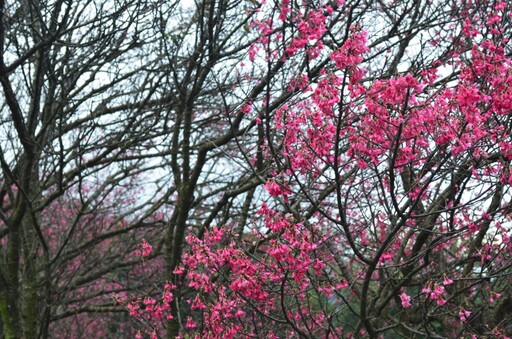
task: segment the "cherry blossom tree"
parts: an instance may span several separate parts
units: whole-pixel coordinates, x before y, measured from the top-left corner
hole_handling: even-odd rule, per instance
[[[361,1],[316,2],[269,1],[250,5],[250,30],[258,36],[248,48],[249,73],[253,79],[267,79],[264,97],[247,101],[247,117],[254,119],[263,141],[257,151],[271,162],[266,165],[265,185],[252,205],[257,211],[242,228],[233,220],[198,233],[190,228],[186,239],[189,246],[178,265],[172,267],[171,288],[180,301],[170,306],[168,337],[199,334],[203,337],[372,337],[506,337],[512,335],[509,288],[511,268],[510,173],[511,52],[509,42],[511,17],[507,2]],[[241,149],[252,160],[255,173],[258,169],[258,156]]]
[[[80,2],[26,0],[0,3],[0,82],[3,94],[0,109],[1,220],[0,227],[0,332],[5,338],[92,337],[319,338],[387,338],[512,337],[510,278],[511,268],[510,119],[512,96],[510,5],[504,1],[265,0],[208,0],[192,2],[91,0]]]

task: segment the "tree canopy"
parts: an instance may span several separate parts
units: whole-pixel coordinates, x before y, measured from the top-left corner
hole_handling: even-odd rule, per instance
[[[471,338],[512,336],[512,267],[511,132],[512,96],[511,6],[507,1],[435,0],[382,1],[366,0],[200,0],[193,2],[152,0],[108,1],[0,1],[0,257],[0,334],[6,338],[96,337],[205,338]]]

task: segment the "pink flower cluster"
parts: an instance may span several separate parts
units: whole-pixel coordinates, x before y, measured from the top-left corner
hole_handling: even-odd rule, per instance
[[[443,295],[445,291],[445,287],[443,286],[449,285],[453,283],[453,280],[446,276],[444,276],[442,284],[437,284],[433,282],[429,282],[422,290],[423,291],[421,292],[426,294],[428,299],[436,301],[437,306],[442,306],[446,304],[447,301],[443,298]]]

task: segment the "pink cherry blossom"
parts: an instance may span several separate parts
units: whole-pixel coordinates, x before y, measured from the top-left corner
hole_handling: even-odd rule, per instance
[[[411,297],[405,293],[403,293],[400,295],[401,303],[403,308],[408,308],[412,306],[411,301]]]

